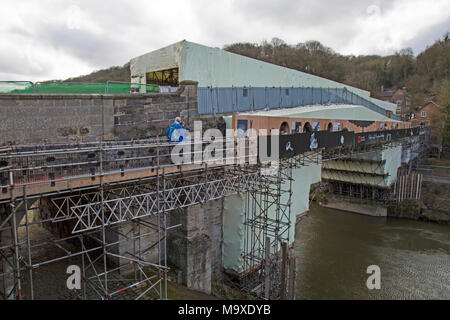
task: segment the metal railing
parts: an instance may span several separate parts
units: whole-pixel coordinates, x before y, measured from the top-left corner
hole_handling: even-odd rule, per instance
[[[236,150],[237,154],[227,155],[218,160],[216,156],[206,160],[202,155],[211,142],[205,140],[177,143],[171,143],[164,139],[158,138],[135,141],[86,143],[76,144],[34,145],[19,145],[6,148],[0,151],[0,199],[9,197],[10,188],[16,188],[18,192],[25,186],[35,186],[42,190],[43,186],[49,184],[56,189],[58,183],[88,178],[98,182],[100,177],[114,176],[118,174],[123,175],[143,170],[149,170],[153,172],[156,168],[171,167],[181,164],[203,164],[214,165],[217,161],[250,162],[256,162],[257,155],[250,150],[249,141],[256,139],[246,138],[236,138],[235,140],[226,138],[214,140],[216,148],[215,152],[223,152],[228,147],[230,142],[237,142]],[[172,160],[172,149],[178,146],[185,146],[183,157],[176,165]]]

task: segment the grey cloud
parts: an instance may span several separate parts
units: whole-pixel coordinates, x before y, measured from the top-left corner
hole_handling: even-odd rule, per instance
[[[209,9],[207,0],[200,6],[194,6],[193,9],[200,23],[208,32],[210,39],[222,40],[222,44],[233,42],[236,37],[233,28],[233,21],[238,16],[243,23],[241,27],[243,33],[252,33],[254,37],[246,40],[250,42],[260,41],[261,33],[266,32],[262,38],[269,40],[273,37],[278,37],[292,44],[309,40],[318,40],[327,46],[331,47],[336,51],[353,41],[358,32],[355,28],[354,22],[359,18],[371,14],[367,11],[370,6],[375,6],[380,9],[377,13],[382,15],[392,9],[393,1],[381,0],[366,0],[330,1],[325,2],[321,1],[301,0],[296,1],[288,0],[269,1],[259,0],[232,1],[235,15],[230,21],[226,17],[214,15]],[[260,32],[256,30],[248,30],[255,21],[267,26]],[[279,29],[270,34],[266,34],[272,29]],[[280,30],[288,30],[280,35]]]
[[[64,26],[60,26],[48,25],[48,26],[40,28],[36,40],[37,41],[45,43],[50,46],[83,60],[92,65],[98,65],[107,64],[113,61],[115,61],[120,54],[119,48],[121,43],[120,39],[107,35],[97,35],[82,29],[69,29]]]
[[[85,17],[101,30],[100,34],[83,25],[78,29],[69,29],[63,20],[41,19],[30,19],[26,29],[17,25],[10,25],[7,30],[1,30],[6,36],[3,41],[38,43],[81,61],[84,65],[96,69],[123,64],[133,57],[180,40],[180,34],[186,39],[217,47],[239,41],[259,42],[263,39],[269,40],[273,37],[278,37],[292,44],[309,40],[318,40],[338,52],[350,44],[355,43],[359,33],[355,26],[357,19],[368,15],[367,8],[374,5],[380,8],[380,15],[387,14],[394,7],[395,1],[381,0],[317,1],[300,0],[296,1],[288,0],[271,1],[261,0],[231,0],[231,13],[215,1],[200,0],[190,1],[186,15],[191,17],[184,26],[173,12],[160,8],[157,1],[146,1],[126,2],[118,0],[101,1],[77,0],[56,3],[43,0],[42,8],[50,7],[49,19],[51,14],[65,15],[70,5],[77,5]],[[56,68],[65,68],[48,62],[38,68],[24,56],[15,56],[11,49],[0,52],[0,72],[5,73],[43,76],[51,74]],[[424,31],[408,44],[416,53],[432,43],[450,28],[448,21]],[[371,52],[387,54],[394,52]],[[178,4],[174,4],[172,8],[177,9]],[[258,30],[254,26],[262,26]]]
[[[413,40],[408,43],[406,47],[411,47],[415,55],[416,55],[425,50],[427,46],[431,46],[435,41],[442,37],[445,33],[450,32],[450,20],[445,22],[434,26],[424,31],[413,39]]]
[[[337,25],[344,27],[352,24],[355,19],[361,16],[369,14],[366,11],[369,6],[376,6],[380,8],[381,15],[392,7],[392,1],[357,0],[341,1],[321,1],[301,0],[295,1],[289,0],[271,1],[243,0],[242,10],[247,13],[248,18],[263,19],[278,24],[304,27],[309,29],[313,28],[317,28],[321,29],[325,32],[335,32],[333,29],[326,30],[326,25]]]

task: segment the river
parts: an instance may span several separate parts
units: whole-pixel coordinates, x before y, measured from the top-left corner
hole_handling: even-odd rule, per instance
[[[296,225],[295,249],[297,260],[297,278],[296,283],[297,299],[450,299],[450,227],[431,223],[402,219],[372,217],[330,209],[323,208],[313,204],[308,215]],[[369,290],[365,284],[369,276],[366,272],[369,265],[378,265],[381,272],[381,288]]]

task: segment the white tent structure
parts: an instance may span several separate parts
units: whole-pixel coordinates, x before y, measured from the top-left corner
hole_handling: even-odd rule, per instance
[[[136,83],[152,83],[175,86],[182,81],[198,81],[198,87],[215,87],[220,88],[243,87],[316,87],[333,89],[338,88],[345,88],[349,91],[363,98],[388,111],[394,112],[397,105],[370,97],[370,92],[317,76],[228,52],[220,49],[205,46],[184,40],[137,57],[130,60],[131,82]]]

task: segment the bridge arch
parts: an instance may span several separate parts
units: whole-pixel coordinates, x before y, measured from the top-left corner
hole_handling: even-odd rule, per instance
[[[289,128],[289,124],[286,121],[282,122],[282,123],[280,127],[280,134],[289,134],[290,132]]]
[[[313,132],[313,129],[310,123],[308,122],[306,122],[303,128],[303,132]]]
[[[330,122],[327,127],[327,131],[331,132],[332,130],[333,132],[333,126],[332,122]]]

